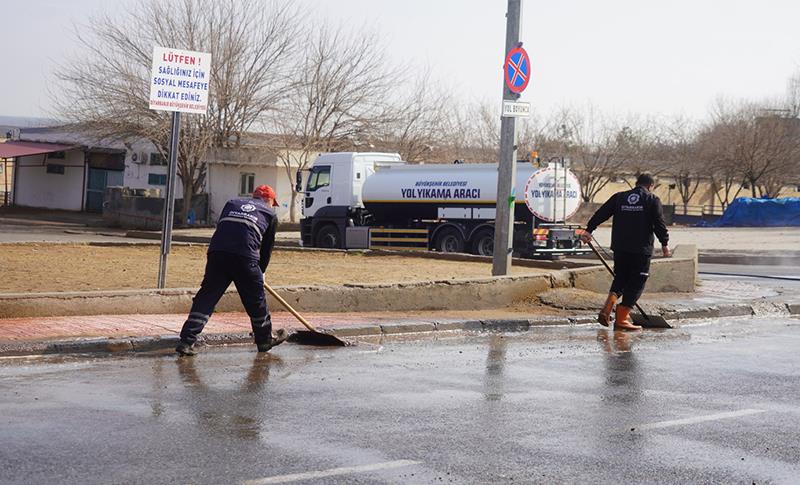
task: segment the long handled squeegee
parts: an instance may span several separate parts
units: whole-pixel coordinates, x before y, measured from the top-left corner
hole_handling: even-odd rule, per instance
[[[635,324],[647,328],[673,328],[661,315],[648,315],[637,302],[635,305],[640,314],[633,313],[630,315]],[[616,275],[605,259],[590,241],[588,244],[593,251],[613,277]]]
[[[293,308],[273,289],[264,281],[264,287],[270,295],[280,303],[308,329],[294,332],[289,338],[289,340],[297,343],[310,345],[333,346],[347,346],[352,344],[331,334],[320,332],[315,328]]]

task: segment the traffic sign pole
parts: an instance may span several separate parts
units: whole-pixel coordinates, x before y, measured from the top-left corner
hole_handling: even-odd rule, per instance
[[[511,267],[513,248],[513,234],[515,199],[513,188],[516,181],[516,150],[517,140],[516,119],[512,117],[501,117],[500,154],[497,193],[493,260],[492,275],[496,276],[509,274]],[[521,0],[508,0],[505,54],[510,53],[519,43],[521,8]],[[512,91],[507,80],[507,67],[504,65],[504,76],[503,99],[513,101],[519,99],[519,94]],[[528,73],[530,77],[530,65]]]
[[[167,268],[167,260],[171,245],[172,230],[174,219],[175,193],[177,174],[177,155],[179,143],[181,113],[178,111],[173,111],[172,117],[168,171],[166,185],[166,191],[163,214],[162,223],[161,252],[158,277],[158,289],[165,288]]]

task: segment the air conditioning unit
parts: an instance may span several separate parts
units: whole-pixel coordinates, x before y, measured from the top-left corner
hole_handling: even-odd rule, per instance
[[[147,161],[147,153],[145,152],[133,152],[131,156],[131,161],[136,164],[145,164]]]

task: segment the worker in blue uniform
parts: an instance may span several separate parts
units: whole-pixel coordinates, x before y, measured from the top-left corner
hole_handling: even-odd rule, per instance
[[[264,274],[269,263],[274,244],[278,218],[273,207],[278,206],[274,189],[266,184],[256,188],[251,198],[239,198],[228,201],[221,212],[216,229],[212,237],[208,251],[204,278],[180,334],[180,341],[175,351],[186,356],[196,355],[195,344],[200,334],[213,312],[215,307],[231,283],[235,284],[245,309],[250,318],[254,339],[259,352],[265,352],[286,340],[287,332],[281,328],[273,337],[271,317],[267,305],[263,282]]]

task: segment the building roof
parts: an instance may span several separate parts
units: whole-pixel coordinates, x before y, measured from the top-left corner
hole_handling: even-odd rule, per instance
[[[89,130],[79,125],[66,125],[62,126],[41,127],[33,128],[24,128],[20,130],[19,139],[25,141],[52,143],[71,143],[91,149],[94,151],[105,149],[125,150],[125,145],[122,140],[118,140],[101,138],[95,135]]]
[[[4,143],[0,143],[0,158],[13,158],[34,155],[64,151],[76,148],[76,146],[72,145],[49,143],[41,143],[18,141],[9,141]]]

